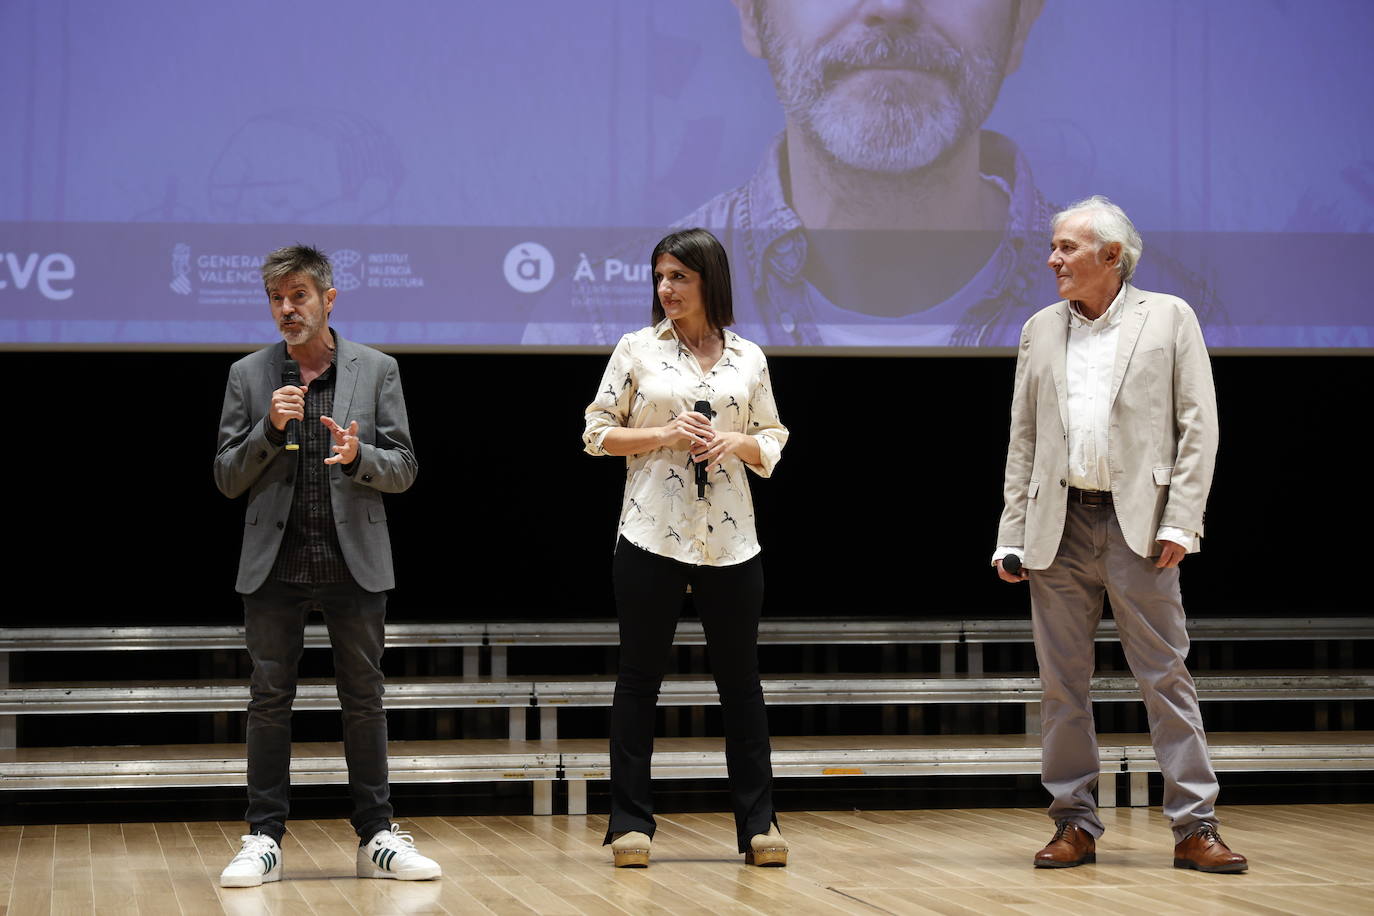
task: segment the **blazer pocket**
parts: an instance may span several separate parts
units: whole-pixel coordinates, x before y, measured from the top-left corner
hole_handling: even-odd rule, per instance
[[[1027,494],[1028,498],[1033,499],[1037,498],[1040,482],[1036,479],[1031,479],[1028,485]]]
[[[1172,466],[1167,467],[1154,467],[1153,474],[1155,484],[1161,486],[1169,486],[1172,472]]]
[[[370,522],[375,523],[386,521],[386,516],[384,504],[380,502],[372,504],[368,506],[368,517]]]

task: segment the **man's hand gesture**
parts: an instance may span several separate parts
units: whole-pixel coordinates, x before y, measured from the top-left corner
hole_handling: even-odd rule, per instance
[[[323,416],[319,420],[332,432],[334,443],[331,448],[333,455],[324,459],[324,464],[338,464],[349,465],[357,458],[359,450],[358,425],[356,420],[351,421],[347,429],[340,427],[331,417]]]

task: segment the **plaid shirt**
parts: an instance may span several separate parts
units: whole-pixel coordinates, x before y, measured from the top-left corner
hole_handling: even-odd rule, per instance
[[[291,508],[281,544],[271,574],[271,579],[291,583],[320,584],[344,581],[350,577],[334,525],[329,481],[330,467],[322,462],[331,455],[332,436],[319,417],[333,415],[336,367],[332,364],[307,387],[304,409],[305,418],[300,424],[300,438]],[[268,438],[282,443],[286,436],[267,423]]]

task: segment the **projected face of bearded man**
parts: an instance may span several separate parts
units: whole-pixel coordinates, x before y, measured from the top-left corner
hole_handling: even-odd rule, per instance
[[[896,175],[926,168],[959,150],[977,132],[995,104],[1004,76],[1017,65],[1027,31],[1039,10],[1041,0],[734,0],[741,9],[746,47],[767,61],[790,125],[835,165],[855,170]]]

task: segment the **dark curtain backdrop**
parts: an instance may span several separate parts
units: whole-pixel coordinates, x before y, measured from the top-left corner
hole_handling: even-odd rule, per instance
[[[1029,612],[1024,589],[1001,584],[987,567],[998,520],[1013,359],[776,357],[771,364],[782,415],[794,435],[772,480],[753,482],[768,577],[766,613],[773,615],[1015,616]],[[233,586],[244,504],[221,497],[210,476],[218,416],[230,353],[6,353],[0,374],[15,416],[9,433],[8,625],[232,623],[242,614]],[[411,492],[388,498],[399,585],[390,602],[392,620],[611,616],[610,557],[624,474],[622,460],[587,456],[580,451],[581,416],[605,364],[600,356],[404,354],[399,356],[421,472]],[[1371,511],[1367,415],[1361,402],[1374,371],[1369,357],[1215,357],[1222,440],[1204,551],[1184,564],[1185,599],[1192,616],[1369,614],[1362,555]]]

